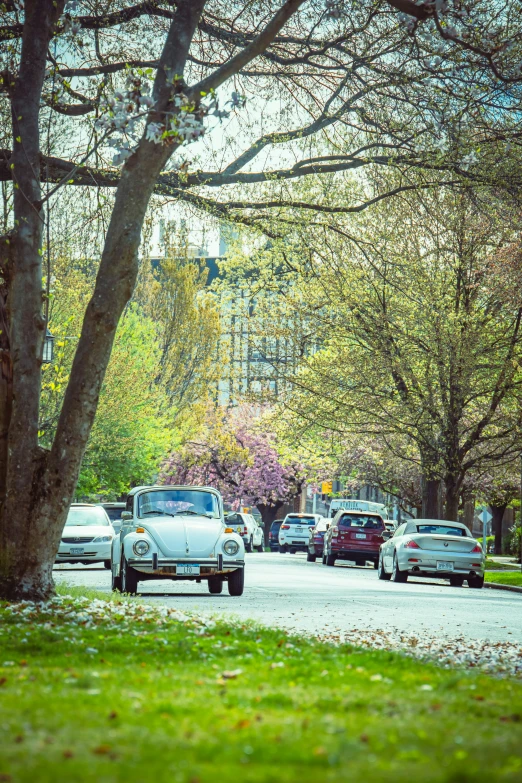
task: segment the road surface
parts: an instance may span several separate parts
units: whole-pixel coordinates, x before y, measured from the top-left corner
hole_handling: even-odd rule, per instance
[[[307,563],[303,554],[256,553],[246,555],[245,591],[242,597],[229,597],[225,584],[222,595],[209,595],[206,583],[155,581],[141,583],[138,590],[145,600],[175,606],[180,609],[208,614],[230,614],[295,631],[319,635],[357,630],[380,630],[454,637],[463,636],[470,639],[522,643],[522,594],[485,589],[453,588],[448,583],[410,578],[405,585],[380,581],[373,567],[361,568],[344,564],[328,568],[319,562]],[[61,565],[53,570],[56,581],[110,592],[110,572],[96,566],[78,566]]]

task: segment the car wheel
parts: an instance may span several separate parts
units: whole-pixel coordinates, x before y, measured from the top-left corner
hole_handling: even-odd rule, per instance
[[[328,553],[326,556],[326,565],[329,566],[334,566],[336,561],[336,557],[333,553]]]
[[[126,558],[123,555],[121,570],[121,588],[123,593],[127,593],[132,595],[136,595],[138,586],[138,574],[132,567],[128,565]]]
[[[378,578],[381,580],[390,580],[391,578],[391,574],[386,573],[383,562],[382,555],[380,555],[378,560],[378,564],[377,568],[378,572]]]
[[[111,570],[111,560],[105,560],[103,564],[104,564],[104,568],[108,570]]]
[[[307,562],[315,562],[317,557],[315,553],[313,554],[309,552],[307,554]]]
[[[280,544],[279,547],[279,553],[286,553],[287,549],[285,545],[281,546]]]
[[[478,589],[482,589],[484,584],[484,576],[477,576],[473,577],[468,577],[467,581],[470,588]]]
[[[463,586],[464,578],[461,576],[453,576],[449,578],[450,585],[454,587],[461,587]]]
[[[251,537],[249,541],[245,543],[245,551],[249,553],[251,553],[253,550],[252,543],[252,539]]]
[[[228,579],[228,591],[231,596],[240,596],[243,594],[244,586],[244,568],[239,568],[229,574]]]
[[[373,561],[374,569],[377,570],[378,568],[378,558]]]
[[[223,578],[219,576],[212,576],[214,577],[209,577],[208,582],[208,589],[211,594],[221,594],[223,587]]]
[[[407,571],[400,571],[398,565],[397,556],[394,552],[392,576],[391,574],[392,581],[399,583],[404,583],[408,580],[408,575]]]
[[[322,564],[325,565],[326,565],[326,554],[324,549],[323,551],[322,560]]]
[[[255,548],[259,552],[264,552],[264,546],[265,545],[261,544]]]

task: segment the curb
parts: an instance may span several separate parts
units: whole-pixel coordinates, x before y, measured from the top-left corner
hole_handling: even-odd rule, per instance
[[[485,588],[502,590],[514,592],[518,593],[522,593],[522,587],[515,586],[511,585],[506,585],[495,583],[491,583],[485,582],[484,585]]]

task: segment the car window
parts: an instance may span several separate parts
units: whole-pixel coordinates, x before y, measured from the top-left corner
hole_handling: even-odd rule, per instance
[[[274,521],[271,525],[270,530],[273,531],[279,530],[279,529],[283,522],[282,520],[276,520],[278,521]]]
[[[171,516],[184,513],[200,515],[216,519],[220,519],[220,513],[218,499],[213,493],[202,490],[184,489],[171,489],[167,488],[163,490],[154,490],[141,493],[138,498],[138,517],[144,517],[151,515],[160,515]]]
[[[340,519],[338,523],[339,527],[346,528],[355,527],[369,529],[378,529],[382,530],[384,527],[384,522],[380,517],[366,514],[345,514]]]
[[[87,507],[71,507],[68,514],[65,526],[109,526],[110,522],[103,508],[99,507]]]
[[[292,524],[315,525],[315,517],[310,515],[311,516],[301,516],[295,515],[297,516],[288,516],[285,520],[287,524]]]
[[[104,509],[108,516],[111,521],[121,521],[121,514],[124,509],[122,508],[117,508],[111,507],[113,508],[106,508]]]
[[[464,529],[448,525],[434,524],[421,524],[416,526],[418,533],[437,535],[452,535],[462,537],[466,537],[466,532]]]

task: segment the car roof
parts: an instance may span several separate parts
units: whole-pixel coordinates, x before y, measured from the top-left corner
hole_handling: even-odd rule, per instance
[[[411,519],[407,522],[412,522],[416,524],[422,523],[425,524],[432,524],[450,526],[462,529],[470,530],[467,526],[462,523],[454,521],[443,520],[437,519]]]
[[[337,513],[343,515],[358,515],[362,514],[370,516],[376,516],[384,520],[383,515],[378,512],[361,510],[345,509],[339,509]],[[384,521],[389,521],[388,519]]]
[[[212,487],[206,486],[182,485],[142,485],[133,488],[128,492],[128,497],[133,496],[137,493],[143,490],[172,490],[179,489],[200,490],[209,491],[219,495],[219,491]]]
[[[96,508],[100,506],[100,504],[84,503],[72,503],[70,507],[81,507]]]

